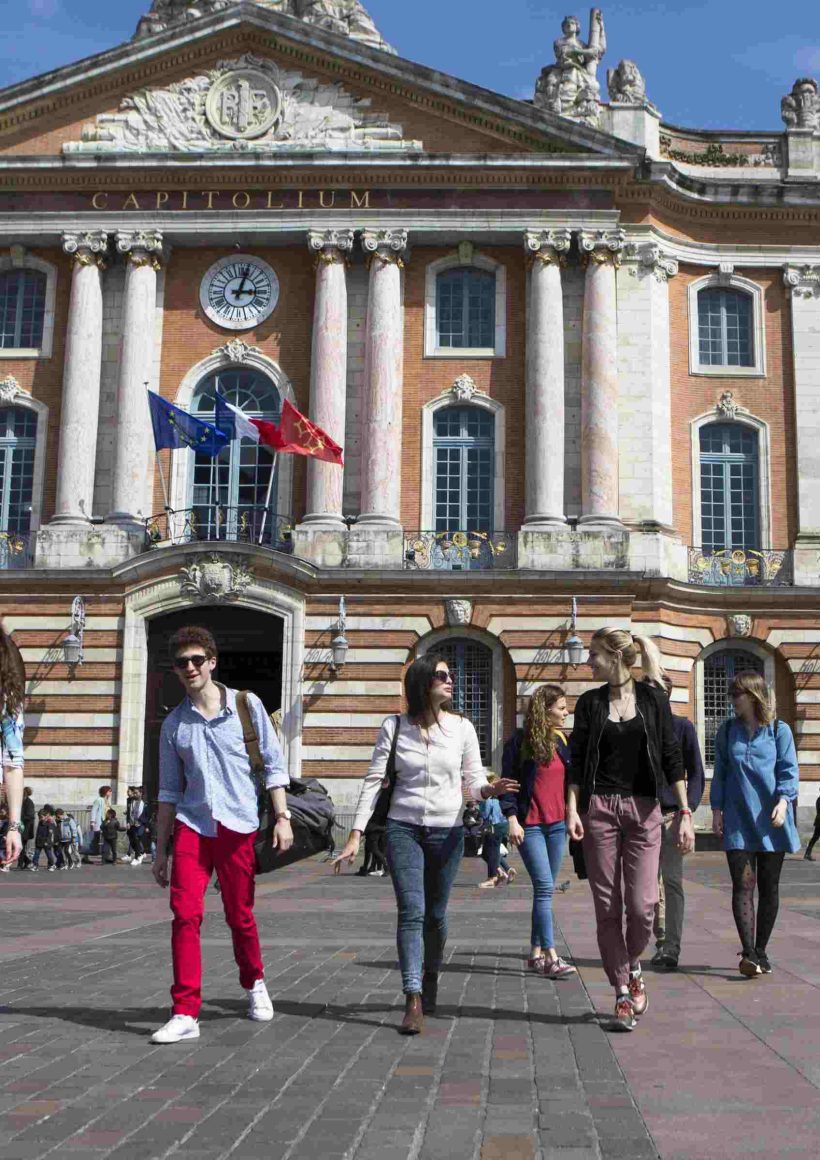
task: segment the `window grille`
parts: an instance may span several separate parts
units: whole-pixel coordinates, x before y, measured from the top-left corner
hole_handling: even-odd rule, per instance
[[[715,755],[715,737],[720,726],[727,717],[733,717],[733,706],[728,696],[729,685],[736,675],[745,672],[754,672],[764,676],[764,662],[750,651],[736,649],[715,652],[704,661],[704,701],[703,708],[705,728],[704,735],[706,764],[713,767]]]
[[[493,687],[492,677],[493,661],[492,650],[476,641],[449,639],[434,648],[435,653],[445,659],[454,678],[453,707],[471,721],[476,730],[482,759],[487,766],[491,763],[493,747],[492,725]]]
[[[12,407],[0,407],[0,530],[4,532],[29,533],[31,525],[33,485],[37,421],[36,413],[26,408]]]
[[[714,552],[734,548],[755,549],[759,547],[759,465],[757,433],[739,424],[710,424],[700,430],[701,511],[701,546],[704,552]]]
[[[494,416],[484,409],[475,407],[453,407],[440,410],[435,414],[434,437],[435,481],[434,511],[436,532],[477,531],[493,533],[494,484]]]
[[[705,366],[727,366],[750,367],[754,366],[755,357],[753,331],[753,301],[749,294],[735,290],[711,287],[700,291],[697,299],[698,305],[699,363]]]
[[[446,348],[494,349],[495,345],[495,332],[496,278],[493,273],[471,267],[461,267],[440,273],[436,280],[436,310],[438,347]]]
[[[41,346],[43,338],[47,279],[44,273],[30,269],[8,271],[0,274],[0,347],[7,349],[36,349]]]

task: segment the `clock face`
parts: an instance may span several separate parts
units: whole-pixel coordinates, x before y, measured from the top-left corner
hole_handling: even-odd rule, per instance
[[[276,307],[279,295],[279,282],[274,270],[264,261],[253,256],[238,255],[220,260],[210,268],[203,279],[200,291],[200,302],[205,315],[222,328],[233,330],[251,329],[266,319]]]

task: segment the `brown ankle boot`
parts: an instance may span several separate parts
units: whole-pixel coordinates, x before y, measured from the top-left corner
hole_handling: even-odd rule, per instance
[[[416,1035],[422,1032],[424,1019],[423,1015],[421,993],[408,993],[406,997],[405,1014],[399,1030],[402,1035]]]
[[[426,1016],[435,1016],[437,1005],[438,973],[425,972],[423,976],[421,998],[423,1014]]]

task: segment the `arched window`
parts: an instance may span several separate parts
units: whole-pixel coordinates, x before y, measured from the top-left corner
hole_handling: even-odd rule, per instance
[[[37,421],[37,413],[27,408],[7,406],[0,408],[0,567],[25,566],[30,558],[28,537],[31,527]]]
[[[34,269],[24,268],[0,272],[0,346],[4,349],[35,349],[42,347],[45,321],[47,280],[46,274]]]
[[[438,274],[436,281],[436,317],[437,347],[445,349],[493,349],[496,343],[496,276],[493,272],[473,267],[456,267]]]
[[[703,696],[704,744],[706,764],[714,765],[716,733],[723,721],[733,715],[733,706],[728,696],[729,685],[735,676],[744,672],[753,672],[765,676],[764,660],[750,651],[736,648],[717,651],[708,656],[703,663]]]
[[[727,367],[755,367],[756,361],[753,309],[754,305],[751,295],[739,290],[710,286],[699,291],[697,297],[699,365],[706,367],[714,366]]]
[[[466,406],[441,408],[434,414],[434,530],[438,532],[474,531],[493,532],[494,492],[494,446],[495,422],[493,413],[483,408]]]
[[[702,545],[703,553],[712,553],[734,548],[755,549],[760,548],[759,469],[758,436],[756,431],[739,423],[715,423],[702,427],[699,434],[700,442],[701,513]]]
[[[258,541],[262,535],[264,543],[275,542],[277,533],[277,497],[275,480],[268,506],[266,502],[274,458],[270,450],[247,439],[232,441],[214,460],[197,453],[195,458],[190,505],[193,509],[194,525],[200,538]],[[230,368],[207,376],[195,390],[191,410],[193,415],[213,422],[216,390],[231,404],[241,409],[248,417],[264,419],[279,423],[282,404],[279,392],[269,379],[254,370]]]
[[[454,677],[453,704],[455,709],[471,721],[477,732],[482,759],[487,766],[492,762],[493,678],[493,652],[484,645],[472,640],[462,639],[449,639],[436,645],[434,651],[445,660]]]

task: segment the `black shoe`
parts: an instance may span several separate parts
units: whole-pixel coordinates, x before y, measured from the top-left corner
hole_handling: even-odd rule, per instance
[[[815,860],[814,856],[807,850],[804,854],[804,859],[809,861],[814,862]]]
[[[425,1016],[434,1016],[436,1013],[437,1004],[438,974],[429,973],[425,972],[423,976],[421,993],[422,1011]]]
[[[740,956],[739,971],[742,976],[749,978],[758,976],[763,973],[760,966],[756,952],[752,951],[741,951]]]
[[[655,953],[650,960],[650,965],[656,969],[662,967],[665,956],[665,954],[662,947],[658,947]]]
[[[772,966],[765,951],[757,950],[756,955],[759,967],[763,974],[772,974]]]
[[[669,972],[674,972],[678,970],[678,958],[672,954],[664,953],[661,957],[660,968],[662,971]]]

